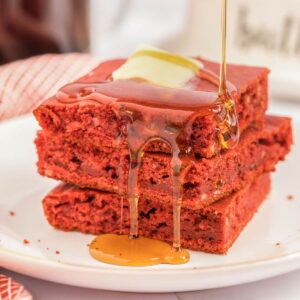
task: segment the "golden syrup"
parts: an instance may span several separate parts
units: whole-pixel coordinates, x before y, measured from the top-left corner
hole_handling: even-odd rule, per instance
[[[127,266],[144,266],[165,263],[179,264],[189,261],[189,255],[187,251],[181,249],[180,224],[180,214],[182,199],[182,184],[185,173],[189,166],[189,160],[192,164],[189,145],[178,137],[183,130],[190,131],[193,121],[200,116],[213,115],[218,122],[218,133],[220,149],[227,149],[232,147],[238,142],[239,132],[232,94],[236,89],[226,81],[226,0],[222,0],[222,61],[220,69],[220,78],[208,70],[200,69],[193,81],[206,80],[219,86],[219,92],[207,92],[194,89],[192,84],[178,89],[156,85],[140,79],[120,80],[115,81],[109,80],[98,83],[73,83],[62,88],[57,95],[59,101],[66,104],[76,103],[80,101],[95,101],[108,106],[115,112],[119,119],[128,119],[125,137],[129,149],[130,159],[128,178],[128,194],[130,213],[130,236],[124,235],[106,234],[96,237],[90,246],[90,254],[97,260],[111,264]],[[163,242],[138,236],[138,203],[139,199],[138,176],[145,148],[150,143],[158,140],[163,142],[170,146],[172,158],[171,162],[173,185],[173,246]],[[168,59],[182,66],[187,62],[175,56]],[[186,67],[194,70],[195,65],[190,64]],[[147,55],[158,55],[150,51]],[[123,198],[123,191],[119,191]]]
[[[104,234],[105,235],[100,235],[95,238],[90,245],[89,250],[92,257],[99,261],[111,264],[125,266],[147,266],[159,264],[183,264],[189,261],[189,253],[185,250],[177,251],[170,245],[164,242],[143,237],[135,238],[130,238],[126,235]]]

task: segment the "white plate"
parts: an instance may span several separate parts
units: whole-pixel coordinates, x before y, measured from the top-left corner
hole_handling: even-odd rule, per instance
[[[227,254],[223,256],[206,254],[198,252],[191,252],[191,259],[188,264],[175,266],[165,265],[139,268],[114,266],[96,262],[89,256],[86,245],[93,237],[89,235],[61,232],[51,228],[44,219],[41,207],[41,199],[56,183],[51,180],[37,176],[35,165],[36,157],[33,141],[37,127],[32,117],[24,117],[0,124],[0,266],[35,277],[57,282],[85,287],[122,291],[149,292],[166,292],[187,291],[226,286],[267,278],[293,270],[300,267],[300,195],[299,186],[300,162],[300,145],[295,145],[286,162],[280,164],[273,178],[272,192],[253,219]],[[300,138],[300,121],[294,123],[294,135]],[[290,193],[296,198],[291,201],[286,198]],[[15,216],[10,216],[9,211],[15,211]],[[24,245],[23,239],[29,240],[29,244]],[[61,254],[55,254],[56,249]]]

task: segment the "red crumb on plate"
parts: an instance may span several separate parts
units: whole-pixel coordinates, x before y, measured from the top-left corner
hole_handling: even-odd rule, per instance
[[[13,211],[9,211],[9,215],[11,216],[15,216],[15,212]]]
[[[26,239],[24,239],[23,242],[25,245],[29,244],[29,241]]]
[[[287,196],[288,201],[289,200],[294,200],[294,196],[290,194]]]

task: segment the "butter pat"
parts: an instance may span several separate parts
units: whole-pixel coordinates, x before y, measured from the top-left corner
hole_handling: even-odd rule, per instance
[[[201,62],[191,58],[170,53],[160,49],[144,45],[140,45],[124,64],[112,74],[113,80],[140,79],[162,86],[176,88],[182,87],[187,82],[196,75],[203,66]]]

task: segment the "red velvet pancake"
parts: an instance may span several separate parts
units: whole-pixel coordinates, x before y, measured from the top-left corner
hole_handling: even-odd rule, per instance
[[[270,189],[270,174],[262,174],[253,184],[249,184],[239,191],[230,195],[211,205],[204,208],[194,209],[187,207],[183,204],[181,212],[181,243],[183,248],[221,254],[226,253],[244,227],[252,217]],[[129,234],[129,217],[128,202],[124,199],[123,212],[123,219],[121,223],[121,201],[117,194],[103,192],[91,189],[81,189],[73,185],[61,184],[46,196],[43,202],[44,212],[50,224],[56,228],[67,231],[78,231],[95,234],[106,233],[119,233],[122,225],[122,234]],[[161,240],[172,243],[173,223],[172,204],[167,202],[155,200],[151,197],[141,197],[139,204],[139,235]]]
[[[113,111],[110,106],[101,104],[96,102],[84,101],[79,103],[65,105],[58,101],[56,97],[52,97],[46,101],[34,111],[36,117],[44,131],[48,135],[50,140],[53,135],[58,136],[67,141],[83,145],[90,144],[100,150],[104,148],[116,148],[116,138],[119,136],[121,124],[126,124],[127,120],[119,120]],[[238,96],[234,97],[241,133],[250,126],[261,127],[268,100],[268,70],[264,68],[235,65],[227,65],[228,80],[236,86]],[[218,144],[217,140],[218,134],[216,130],[217,122],[213,116],[208,116],[204,117],[197,117],[193,122],[191,131],[188,137],[181,136],[194,154],[204,157],[211,157],[217,152]],[[124,63],[124,60],[113,60],[102,63],[94,70],[76,82],[99,82],[108,78],[114,70]],[[201,80],[196,89],[203,91],[217,91],[217,86],[205,80]],[[163,152],[169,152],[169,148],[165,144],[156,141],[149,146],[148,150]],[[212,70],[217,74],[219,73],[219,65],[208,61],[203,61],[205,68]],[[124,139],[122,144],[126,144]]]
[[[238,146],[225,152],[221,157],[217,156],[209,159],[203,158],[195,159],[190,168],[185,174],[183,187],[184,191],[183,200],[186,206],[195,209],[208,205],[246,186],[262,173],[273,171],[279,160],[283,160],[285,156],[289,151],[292,140],[291,123],[289,118],[270,116],[266,116],[263,129],[248,128],[243,134]],[[87,187],[110,192],[117,192],[119,181],[124,190],[127,191],[127,178],[129,162],[128,149],[103,151],[90,144],[86,145],[65,140],[59,135],[47,135],[44,130],[39,133],[36,142],[39,157],[38,166],[39,174],[83,187]],[[170,202],[172,198],[172,180],[170,162],[171,158],[169,154],[148,152],[144,155],[139,177],[138,185],[141,194],[144,198],[161,201]]]

